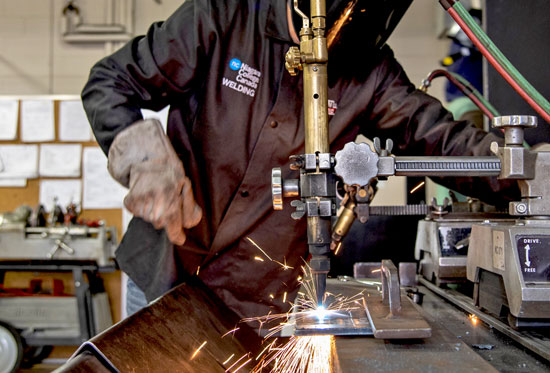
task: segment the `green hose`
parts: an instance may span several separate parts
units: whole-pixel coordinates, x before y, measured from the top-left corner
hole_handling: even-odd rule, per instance
[[[452,72],[448,72],[461,83],[472,91],[473,95],[482,102],[487,109],[496,117],[496,116],[500,116],[500,114],[488,100],[467,80],[460,75],[456,73]]]
[[[530,84],[493,43],[481,28],[473,19],[465,8],[457,1],[452,6],[480,41],[491,54],[511,76],[522,89],[544,110],[550,114],[550,103]]]

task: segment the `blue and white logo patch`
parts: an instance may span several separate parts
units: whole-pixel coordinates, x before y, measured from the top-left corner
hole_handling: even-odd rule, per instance
[[[229,62],[229,66],[232,70],[236,71],[240,69],[242,64],[242,63],[239,59],[235,58],[234,58]]]
[[[241,60],[237,58],[232,58],[229,62],[229,68],[237,73],[230,72],[229,77],[223,77],[222,81],[222,85],[245,95],[252,97],[254,97],[260,81],[261,75],[262,75],[260,71],[253,68],[246,63],[241,62]]]

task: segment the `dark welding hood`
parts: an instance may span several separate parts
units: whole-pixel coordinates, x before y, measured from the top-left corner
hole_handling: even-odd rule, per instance
[[[333,86],[340,79],[363,79],[370,74],[372,68],[378,64],[382,54],[379,53],[411,4],[413,0],[327,0],[326,4],[327,14],[326,31],[329,59],[328,67],[329,87]],[[305,14],[310,15],[310,0],[300,0],[299,7]],[[295,29],[300,30],[302,26],[302,19],[293,11]]]
[[[384,45],[412,2],[411,0],[326,0],[327,16],[327,38],[333,37],[329,50],[339,46],[355,45],[355,48],[359,47],[371,49],[380,48]],[[305,14],[310,15],[310,0],[299,0],[299,7]],[[302,23],[301,18],[293,11],[295,29],[300,30]]]

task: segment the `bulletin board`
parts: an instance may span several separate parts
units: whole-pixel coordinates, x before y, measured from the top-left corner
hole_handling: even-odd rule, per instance
[[[0,96],[0,102],[17,101],[17,126],[15,138],[6,140],[6,136],[1,136],[0,145],[38,145],[38,155],[40,159],[40,147],[55,144],[78,144],[82,147],[80,151],[84,153],[87,148],[99,149],[98,145],[90,131],[89,139],[82,141],[60,141],[60,107],[64,101],[80,102],[80,96]],[[40,186],[43,181],[52,180],[70,180],[81,181],[83,186],[83,164],[81,164],[79,174],[69,177],[65,176],[59,177],[44,176],[39,173],[36,177],[27,179],[25,186],[0,186],[0,212],[12,211],[22,205],[26,205],[34,209],[40,203]],[[33,101],[51,101],[53,105],[54,138],[46,141],[24,141],[22,121],[24,107],[23,102],[28,100]],[[112,208],[81,208],[80,218],[91,220],[103,220],[107,226],[112,226],[116,227],[119,241],[123,231],[123,212],[121,206]],[[111,306],[111,312],[114,323],[121,319],[120,281],[120,271],[102,274]],[[17,274],[17,278],[12,274],[12,285],[19,285],[24,286],[25,281],[24,274]],[[27,276],[40,276],[48,277],[48,274],[42,274],[32,273]],[[2,117],[0,117],[0,131],[5,131],[7,127],[2,127]],[[70,280],[70,274],[66,273],[54,274],[58,278],[66,274]],[[80,154],[80,162],[84,161],[83,154]],[[48,212],[52,206],[44,206]],[[0,110],[0,116],[7,114]],[[10,278],[7,273],[5,282]],[[84,196],[83,190],[80,196]],[[62,205],[63,210],[66,207]]]
[[[92,135],[89,141],[59,141],[59,109],[62,101],[80,101],[79,96],[30,96],[12,97],[0,96],[0,100],[15,100],[19,101],[17,126],[17,137],[13,140],[0,141],[0,145],[16,144],[21,145],[37,145],[39,146],[51,144],[80,144],[83,152],[86,147],[99,147]],[[54,113],[54,119],[55,139],[51,141],[39,142],[23,142],[21,134],[22,130],[21,122],[22,114],[22,102],[26,100],[49,100],[53,101]],[[25,187],[0,187],[0,212],[11,211],[22,205],[27,205],[33,208],[37,206],[39,202],[40,182],[44,180],[82,180],[82,166],[80,176],[76,177],[45,177],[38,175],[38,178],[27,179],[27,183]],[[122,208],[112,208],[110,209],[83,209],[81,216],[86,219],[99,219],[104,220],[107,225],[116,227],[120,235],[122,231]],[[50,206],[45,206],[48,211]]]

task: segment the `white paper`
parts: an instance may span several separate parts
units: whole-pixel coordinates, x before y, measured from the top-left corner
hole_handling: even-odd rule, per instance
[[[82,146],[79,144],[49,144],[40,146],[40,155],[39,172],[40,176],[53,177],[80,177],[81,158]]]
[[[99,147],[84,147],[83,156],[83,209],[99,209],[122,208],[123,204],[123,199],[127,193],[127,189],[118,184],[109,174],[107,168],[107,159],[105,155]]]
[[[54,199],[57,198],[56,204],[61,206],[62,210],[66,212],[66,207],[71,203],[75,203],[76,205],[80,205],[81,199],[81,189],[82,185],[81,180],[77,179],[77,180],[71,179],[73,180],[41,180],[40,185],[39,198],[40,202],[49,213],[54,205]]]
[[[25,142],[32,142],[51,141],[55,139],[54,114],[54,105],[52,100],[25,100],[21,102],[21,139]]]
[[[38,175],[38,145],[0,145],[0,179],[27,178],[36,178]]]
[[[61,101],[59,108],[59,141],[79,141],[83,142],[90,141],[91,137],[91,128],[83,107],[81,101],[75,101]]]
[[[16,139],[17,135],[18,109],[18,100],[0,100],[0,140],[12,140]]]
[[[141,109],[141,112],[144,119],[154,118],[159,120],[160,121],[162,126],[165,133],[167,132],[167,125],[169,109],[169,106],[165,107],[165,108],[158,112],[146,109]]]
[[[21,178],[8,178],[6,179],[0,179],[0,187],[26,187],[27,183],[27,179]]]

